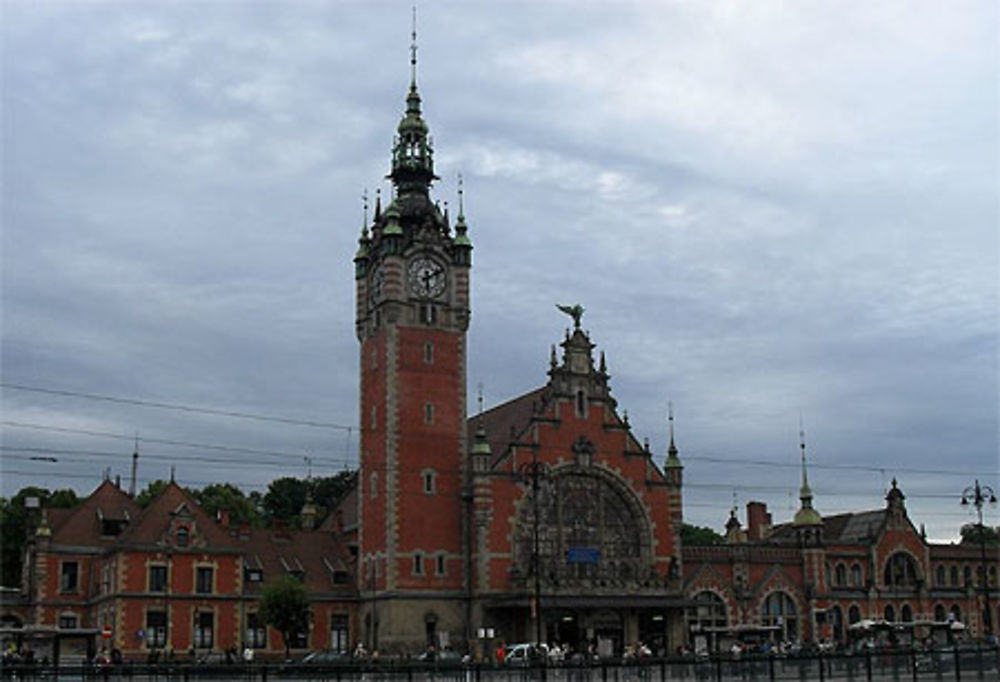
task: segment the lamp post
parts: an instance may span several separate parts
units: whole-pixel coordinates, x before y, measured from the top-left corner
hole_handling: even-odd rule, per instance
[[[548,465],[537,460],[537,452],[533,450],[532,460],[519,466],[518,471],[521,480],[530,479],[532,492],[533,526],[533,538],[532,565],[534,576],[534,605],[533,614],[536,626],[536,645],[540,646],[542,642],[541,570],[539,539],[539,510],[538,506],[539,488],[539,478],[545,476],[548,470]]]
[[[983,505],[987,502],[996,506],[997,498],[994,490],[989,485],[980,485],[978,478],[972,486],[965,488],[960,499],[963,506],[971,504],[975,506],[978,517],[978,526],[981,554],[981,571],[980,578],[983,589],[985,606],[984,611],[984,632],[988,636],[993,634],[990,598],[990,591],[987,563],[985,528],[983,522]]]

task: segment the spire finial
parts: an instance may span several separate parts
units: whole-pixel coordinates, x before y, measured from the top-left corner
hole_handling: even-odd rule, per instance
[[[800,412],[800,429],[799,433],[800,439],[801,464],[802,470],[802,488],[803,494],[807,493],[809,490],[807,475],[806,458],[806,449],[804,428],[802,416]]]
[[[417,45],[416,41],[417,37],[416,30],[416,25],[417,13],[416,6],[412,6],[412,21],[411,44],[411,88],[416,88],[417,53]]]
[[[677,449],[676,448],[674,438],[674,417],[672,401],[668,401],[668,421],[669,443],[669,451],[675,453]]]
[[[363,204],[363,228],[367,230],[368,220],[368,215],[369,205],[368,192],[367,188],[364,188],[362,196]]]
[[[477,385],[477,395],[478,411],[481,416],[484,410],[483,405],[484,405],[483,388],[483,383],[479,382]]]
[[[464,198],[463,177],[461,173],[458,173],[458,188],[459,210],[459,217],[462,217],[464,214]]]

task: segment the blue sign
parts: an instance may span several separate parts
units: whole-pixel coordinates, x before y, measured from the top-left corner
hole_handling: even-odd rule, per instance
[[[574,564],[593,564],[595,565],[599,563],[599,551],[597,548],[579,547],[572,547],[567,552],[567,563]]]

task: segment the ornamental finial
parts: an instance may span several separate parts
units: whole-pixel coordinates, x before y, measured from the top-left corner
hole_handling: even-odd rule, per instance
[[[571,306],[556,304],[556,307],[562,312],[570,316],[574,321],[574,329],[580,329],[580,324],[582,316],[585,310],[580,304],[575,304]]]

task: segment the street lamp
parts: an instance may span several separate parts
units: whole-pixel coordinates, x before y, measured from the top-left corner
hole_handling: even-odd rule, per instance
[[[988,636],[993,634],[987,562],[985,528],[983,522],[983,503],[997,505],[997,498],[994,490],[989,485],[981,485],[976,479],[974,486],[966,487],[961,496],[961,505],[966,506],[973,503],[977,511],[978,517],[978,525],[981,553],[981,579],[983,588],[985,605],[984,614],[984,632]]]
[[[547,475],[548,465],[537,460],[537,452],[533,451],[532,461],[526,462],[518,467],[518,473],[521,480],[530,479],[532,492],[533,522],[533,540],[532,563],[534,575],[534,615],[536,627],[536,645],[540,648],[543,641],[542,636],[541,576],[541,568],[539,538],[539,511],[538,507],[539,485],[539,478]]]

